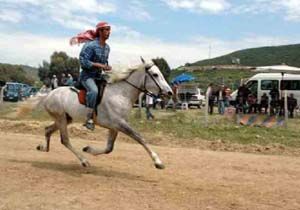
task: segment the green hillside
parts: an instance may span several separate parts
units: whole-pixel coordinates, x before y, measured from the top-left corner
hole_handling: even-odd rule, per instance
[[[285,63],[292,66],[300,67],[300,44],[293,45],[289,45],[269,47],[264,47],[247,49],[238,51],[222,56],[211,59],[204,60],[198,61],[194,63],[188,65],[195,66],[218,65],[225,65],[232,64],[232,60],[239,57],[241,65],[250,66],[258,66],[273,65]]]
[[[39,80],[37,73],[38,72],[37,68],[32,67],[28,66],[20,65],[16,65],[0,63],[0,80],[3,81],[7,82],[11,81],[24,83],[33,85],[36,81],[40,81]]]
[[[196,82],[201,88],[205,89],[209,83],[213,83],[216,85],[223,83],[231,88],[236,89],[240,83],[241,79],[250,78],[251,76],[255,74],[246,68],[242,69],[233,69],[237,67],[248,66],[263,66],[280,64],[284,63],[293,66],[300,67],[300,44],[296,44],[294,45],[289,45],[270,47],[264,47],[248,49],[238,51],[222,56],[211,59],[203,60],[192,63],[187,64],[183,67],[174,70],[173,69],[169,78],[170,82],[175,76],[185,72],[192,74],[196,78]],[[237,59],[237,57],[240,61],[240,65],[232,65]],[[227,68],[221,65],[227,65]],[[230,64],[232,68],[228,67]]]

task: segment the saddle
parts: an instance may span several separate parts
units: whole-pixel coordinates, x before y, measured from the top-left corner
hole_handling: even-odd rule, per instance
[[[71,86],[71,90],[77,93],[78,95],[78,99],[80,103],[81,104],[86,106],[86,94],[87,92],[85,88],[82,84],[81,82],[76,82],[72,88]],[[100,103],[102,99],[105,87],[106,87],[107,81],[104,79],[95,79],[95,82],[98,88],[98,94],[96,106],[97,107]],[[95,110],[96,112],[97,114],[97,110]]]

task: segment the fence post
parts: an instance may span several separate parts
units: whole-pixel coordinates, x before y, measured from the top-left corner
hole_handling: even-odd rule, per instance
[[[212,89],[211,85],[209,85],[206,92],[206,96],[205,111],[205,126],[208,127],[208,113],[209,101],[209,97],[211,93]]]
[[[0,85],[0,104],[4,103],[3,102],[3,97],[4,89],[4,85],[2,88]]]
[[[287,91],[285,88],[284,93],[284,110],[285,124],[286,128],[287,127],[288,119],[288,106],[287,95]]]

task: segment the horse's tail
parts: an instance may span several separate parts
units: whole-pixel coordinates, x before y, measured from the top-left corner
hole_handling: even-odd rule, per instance
[[[45,100],[48,95],[49,94],[41,94],[34,97],[28,99],[20,104],[17,108],[17,115],[18,117],[22,117],[30,113],[34,110],[39,110],[43,109],[43,105]]]

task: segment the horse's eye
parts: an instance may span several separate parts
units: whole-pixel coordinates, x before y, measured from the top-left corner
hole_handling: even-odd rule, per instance
[[[158,74],[156,73],[153,74],[154,77],[158,77]]]

